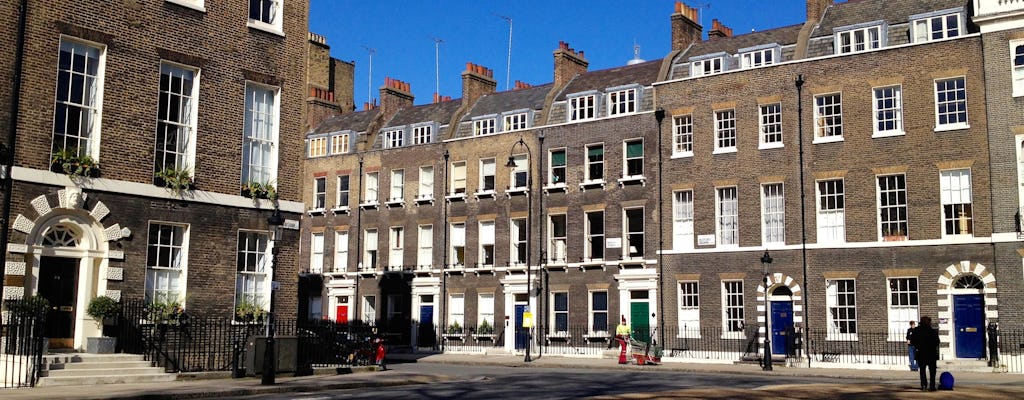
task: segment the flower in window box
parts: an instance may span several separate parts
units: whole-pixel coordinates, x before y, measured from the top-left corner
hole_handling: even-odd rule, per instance
[[[188,190],[194,190],[195,186],[191,171],[186,168],[166,168],[154,174],[154,185],[162,186],[173,192],[178,193]]]
[[[51,171],[68,175],[72,177],[98,177],[100,172],[99,165],[92,157],[86,154],[79,154],[78,148],[65,148],[55,151],[51,159]]]
[[[448,334],[455,335],[459,335],[463,333],[463,329],[459,323],[457,322],[453,322],[448,328],[447,330]]]
[[[494,334],[494,327],[490,325],[488,321],[485,318],[480,324],[477,330],[477,333],[483,335],[487,335]]]
[[[274,182],[266,182],[262,183],[257,181],[250,181],[242,185],[241,194],[244,196],[249,197],[255,201],[258,199],[267,199],[273,201],[277,200],[278,196]]]

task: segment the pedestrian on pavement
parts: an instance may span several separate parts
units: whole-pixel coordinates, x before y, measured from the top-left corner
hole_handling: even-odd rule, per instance
[[[626,356],[627,346],[629,342],[631,333],[631,329],[624,315],[622,314],[620,323],[616,329],[616,338],[620,343],[620,347],[619,364],[627,364],[628,362]]]
[[[915,347],[916,358],[919,368],[919,373],[921,385],[921,390],[928,390],[932,391],[936,390],[936,365],[939,354],[939,339],[938,332],[932,326],[930,317],[922,316],[919,326],[913,329],[911,336],[911,344]],[[929,373],[926,377],[926,369]]]
[[[909,321],[909,327],[906,333],[906,342],[908,346],[908,351],[910,370],[913,371],[918,371],[918,366],[916,358],[915,349],[911,341],[911,338],[916,325],[916,321]]]

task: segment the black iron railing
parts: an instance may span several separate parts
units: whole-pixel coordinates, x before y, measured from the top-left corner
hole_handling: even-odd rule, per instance
[[[0,388],[25,387],[35,386],[42,367],[42,356],[46,350],[44,333],[45,319],[46,314],[37,308],[36,300],[8,300],[3,302],[4,308],[2,330],[0,330]]]

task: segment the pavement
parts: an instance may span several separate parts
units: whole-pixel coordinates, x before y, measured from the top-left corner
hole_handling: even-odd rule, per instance
[[[816,399],[820,398],[853,399],[1024,399],[1024,374],[957,372],[955,391],[921,392],[917,387],[917,372],[908,371],[808,368],[776,366],[774,371],[762,371],[757,364],[705,364],[670,362],[652,366],[618,365],[613,359],[541,356],[526,364],[522,356],[465,354],[389,354],[389,362],[407,362],[568,369],[653,370],[685,373],[711,373],[749,375],[835,378],[835,382],[827,384],[784,384],[763,386],[757,389],[701,388],[652,393],[642,393],[602,396],[595,398],[602,400],[637,399],[724,399],[735,398],[758,399]],[[327,390],[366,388],[437,383],[455,380],[460,378],[436,374],[424,374],[391,370],[383,371],[372,367],[349,370],[344,375],[323,369],[313,376],[278,376],[275,385],[263,386],[259,378],[224,379],[224,374],[190,375],[187,380],[148,384],[126,384],[0,389],[0,398],[7,400],[42,399],[197,399],[279,393],[313,392]],[[205,376],[221,379],[200,379]]]

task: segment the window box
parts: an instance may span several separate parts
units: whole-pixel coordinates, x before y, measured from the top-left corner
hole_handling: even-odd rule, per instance
[[[359,204],[359,207],[365,209],[375,209],[377,208],[379,204],[375,201],[371,201]]]
[[[311,216],[319,215],[323,215],[325,214],[325,210],[321,208],[317,209],[311,209],[306,212]]]
[[[482,198],[492,198],[496,195],[494,190],[482,190],[484,191],[479,191],[475,192],[475,196],[478,200]]]
[[[585,180],[579,184],[580,190],[590,189],[599,187],[603,189],[606,183],[603,179],[597,179],[595,180]]]
[[[567,184],[559,182],[561,183],[556,183],[547,185],[542,189],[547,193],[558,192],[562,192],[566,191],[566,185]]]
[[[404,200],[400,198],[395,198],[397,199],[391,199],[386,202],[386,206],[389,207],[404,207]]]
[[[417,205],[426,204],[433,204],[434,198],[430,195],[418,195],[414,200]]]
[[[62,149],[55,152],[51,160],[51,172],[60,173],[75,177],[95,178],[100,176],[100,165],[90,155],[79,155],[77,149]]]
[[[472,334],[473,338],[477,341],[488,341],[492,342],[495,340],[496,336],[495,334]]]
[[[153,185],[163,187],[173,192],[179,193],[185,191],[195,190],[196,186],[194,181],[187,170],[176,170],[166,169],[154,175]]]
[[[466,197],[465,193],[455,193],[457,194],[452,194],[445,197],[445,199],[449,202],[465,201]]]
[[[334,213],[337,214],[346,214],[350,212],[350,208],[347,206],[339,206],[341,207],[336,207],[330,210]]]
[[[253,200],[260,199],[276,200],[277,196],[276,189],[273,184],[269,182],[265,183],[251,181],[245,184],[244,184],[241,190],[241,195],[243,196],[252,198]]]
[[[644,187],[647,179],[642,175],[637,175],[635,176],[626,176],[618,179],[619,186],[622,187],[629,185],[639,184]]]
[[[527,189],[524,187],[517,187],[515,188],[510,188],[505,191],[506,196],[510,197],[516,195],[527,195]]]
[[[882,237],[882,240],[887,242],[894,241],[905,241],[908,239],[906,235],[886,235]]]

